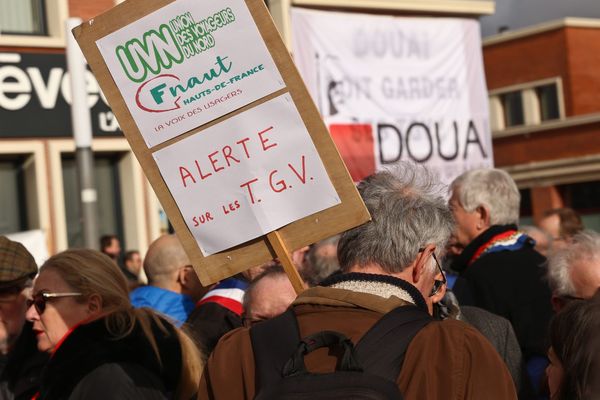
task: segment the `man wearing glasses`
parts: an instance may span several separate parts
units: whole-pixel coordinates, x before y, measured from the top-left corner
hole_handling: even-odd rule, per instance
[[[440,290],[445,283],[445,277],[437,261],[453,228],[452,216],[441,194],[439,185],[426,169],[403,163],[396,170],[372,175],[359,184],[358,189],[371,215],[371,221],[342,234],[338,247],[338,257],[342,273],[331,276],[320,284],[301,293],[291,306],[299,337],[310,343],[309,338],[329,330],[343,335],[355,344],[377,323],[399,312],[413,312],[429,320],[433,305],[443,294]],[[403,362],[394,357],[389,365],[383,359],[391,352],[387,344],[377,346],[375,363],[380,369],[393,371],[393,380],[405,399],[516,399],[515,389],[506,367],[490,343],[474,329],[458,320],[431,321],[417,331],[406,350]],[[263,383],[275,383],[281,376],[270,375],[281,370],[279,360],[266,368],[260,368],[269,348],[279,348],[289,335],[265,335],[272,345],[253,347],[260,332],[271,334],[269,329],[291,315],[287,311],[282,316],[234,331],[222,338],[205,368],[199,392],[199,399],[250,399],[270,388]],[[340,361],[333,350],[320,349],[303,357],[308,371],[314,373],[332,372]],[[395,330],[397,326],[385,334],[395,343],[404,341],[407,332]]]
[[[35,337],[30,323],[25,320],[27,298],[31,295],[32,280],[37,273],[38,269],[34,259],[22,244],[12,241],[4,236],[0,236],[0,327],[2,346],[2,361],[3,367],[0,377],[0,399],[30,399],[38,390],[41,371],[47,360],[47,355],[38,351]]]
[[[474,305],[508,319],[512,324],[527,365],[527,369],[535,389],[539,390],[546,363],[546,336],[552,312],[550,302],[551,292],[545,280],[544,257],[534,250],[535,241],[518,229],[520,202],[520,193],[515,183],[507,172],[497,169],[476,169],[464,173],[451,183],[449,205],[456,222],[454,235],[465,250],[453,260],[451,267],[467,280],[474,301]]]

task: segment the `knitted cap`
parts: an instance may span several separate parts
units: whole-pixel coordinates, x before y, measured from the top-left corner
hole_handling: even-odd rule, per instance
[[[20,243],[11,240],[4,236],[0,236],[0,288],[9,287],[18,283],[27,278],[32,278],[37,274],[38,270],[36,263],[33,257],[25,247]]]

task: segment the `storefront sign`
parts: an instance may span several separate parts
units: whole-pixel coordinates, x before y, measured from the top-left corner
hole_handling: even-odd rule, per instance
[[[0,53],[0,122],[0,137],[73,137],[70,114],[71,94],[69,74],[66,68],[66,59],[64,54],[8,53]],[[88,94],[88,103],[92,117],[92,131],[94,136],[122,136],[120,128],[93,74],[87,70],[85,77]]]

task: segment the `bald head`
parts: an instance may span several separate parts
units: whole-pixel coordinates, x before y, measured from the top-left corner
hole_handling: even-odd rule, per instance
[[[600,234],[592,231],[582,231],[572,237],[570,245],[551,253],[547,267],[548,275],[548,281],[553,292],[553,307],[558,311],[565,305],[565,301],[573,297],[587,299],[592,297],[600,288]]]
[[[175,235],[165,235],[152,242],[144,259],[144,270],[151,285],[158,286],[162,283],[166,283],[173,279],[177,279],[176,272],[183,267],[191,264],[189,259],[180,242]]]
[[[596,292],[600,289],[600,258],[598,254],[586,256],[574,261],[571,267],[570,275],[574,292],[576,297],[580,297],[586,299],[593,297]]]
[[[255,322],[273,318],[283,313],[291,304],[297,296],[286,274],[279,268],[267,271],[253,282],[246,292],[244,298],[245,317]]]

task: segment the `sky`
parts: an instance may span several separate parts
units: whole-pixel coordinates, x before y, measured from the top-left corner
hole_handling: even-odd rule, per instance
[[[482,17],[481,20],[482,36],[486,37],[498,33],[499,27],[508,26],[510,30],[518,29],[548,21],[554,20],[566,17],[600,18],[600,0],[495,0],[496,4],[496,13],[490,16]]]

